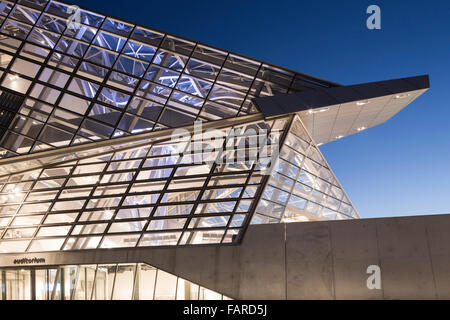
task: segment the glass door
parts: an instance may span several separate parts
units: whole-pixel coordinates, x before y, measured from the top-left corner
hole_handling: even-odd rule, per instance
[[[31,270],[20,269],[22,270],[7,270],[3,272],[2,281],[2,295],[5,300],[31,300],[32,296],[31,274]]]

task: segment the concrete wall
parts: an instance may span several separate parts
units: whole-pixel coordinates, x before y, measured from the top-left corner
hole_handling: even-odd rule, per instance
[[[47,265],[129,262],[144,262],[236,299],[450,299],[450,215],[430,216],[343,221],[264,225],[250,227],[242,244],[238,246],[131,249],[106,250],[20,255],[0,254],[0,266],[13,266],[13,260],[17,258],[45,257]],[[381,267],[382,290],[368,290],[366,283],[369,276],[366,272],[369,265],[377,265]]]

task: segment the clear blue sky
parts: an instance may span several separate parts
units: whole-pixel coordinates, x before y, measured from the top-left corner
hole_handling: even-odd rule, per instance
[[[425,214],[450,213],[450,0],[408,0],[364,1],[360,0],[330,1],[275,0],[177,1],[128,0],[124,1],[87,0],[83,1],[72,0],[74,4],[236,52],[265,61],[343,84],[353,84],[426,74],[431,77],[431,90],[387,123],[366,131],[323,146],[322,151],[363,218]],[[382,31],[371,31],[366,28],[366,8],[372,4],[380,5],[382,12]]]

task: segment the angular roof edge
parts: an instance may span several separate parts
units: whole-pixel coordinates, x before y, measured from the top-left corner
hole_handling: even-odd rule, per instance
[[[346,103],[354,101],[356,102],[395,94],[399,94],[419,90],[430,89],[429,75],[422,75],[413,77],[390,80],[338,87],[326,88],[299,92],[292,94],[281,94],[273,96],[252,99],[263,114],[268,117],[292,113]]]

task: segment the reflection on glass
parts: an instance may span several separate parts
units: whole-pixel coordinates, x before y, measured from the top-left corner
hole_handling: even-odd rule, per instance
[[[145,264],[141,264],[137,267],[139,268],[136,277],[134,300],[153,300],[154,298],[155,285],[157,272],[157,269]]]
[[[178,280],[176,301],[177,300],[198,300],[199,298],[199,286],[183,279],[179,278]],[[220,298],[220,296],[218,300],[222,299]]]
[[[92,296],[92,300],[107,300],[108,298],[108,271],[107,267],[99,266],[96,273],[95,282]]]
[[[38,300],[47,300],[49,299],[48,295],[49,289],[49,273],[47,269],[35,270],[35,286],[36,294],[35,299]]]
[[[133,288],[134,276],[136,265],[118,265],[117,269],[114,286],[114,291],[112,300],[130,300],[132,296]]]
[[[159,270],[158,270],[156,286],[155,295],[155,300],[174,300],[175,298],[177,281],[177,277],[163,271]]]

